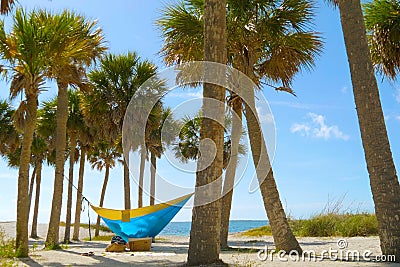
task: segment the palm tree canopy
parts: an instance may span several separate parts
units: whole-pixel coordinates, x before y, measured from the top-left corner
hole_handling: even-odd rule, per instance
[[[199,112],[193,119],[188,116],[182,119],[181,124],[182,125],[178,138],[178,142],[174,146],[175,156],[183,162],[185,163],[189,160],[194,160],[198,159],[199,155],[200,131],[202,118]],[[223,154],[223,166],[225,170],[229,162],[231,153],[231,118],[227,115],[225,118],[224,151]],[[243,155],[247,153],[247,149],[244,143],[240,143],[238,149],[239,154]]]
[[[4,100],[0,100],[0,155],[4,156],[5,154],[13,152],[17,148],[19,147],[20,141],[20,137],[15,127],[14,126],[13,121],[14,111],[9,103]]]
[[[312,2],[304,0],[295,1],[291,0],[275,1],[249,0],[243,1],[227,0],[227,44],[228,62],[240,70],[243,64],[248,63],[253,67],[254,76],[250,78],[259,86],[260,80],[264,78],[275,83],[280,82],[285,86],[289,85],[295,74],[303,68],[310,69],[315,63],[315,58],[320,52],[322,48],[322,42],[319,34],[312,30],[312,19],[314,15]],[[194,60],[203,60],[203,10],[204,0],[186,0],[165,8],[161,17],[157,22],[165,38],[165,42],[161,52],[167,64],[171,64]]]
[[[372,61],[377,67],[377,69],[385,75],[395,80],[395,78],[400,69],[400,2],[395,0],[374,0],[365,4],[364,7],[366,27],[368,32],[368,38]]]
[[[81,106],[86,120],[89,126],[96,128],[102,139],[109,140],[115,140],[121,133],[125,113],[131,99],[142,84],[156,73],[156,66],[146,60],[142,60],[135,52],[130,52],[124,55],[120,55],[108,54],[101,59],[99,68],[90,72],[88,76],[91,84],[92,90],[86,94],[82,94],[82,102]]]
[[[104,168],[108,166],[110,168],[114,167],[116,163],[116,159],[120,157],[121,155],[119,152],[118,154],[115,144],[110,143],[102,141],[100,141],[93,147],[89,150],[88,159],[91,164],[93,169],[95,168],[100,171]]]

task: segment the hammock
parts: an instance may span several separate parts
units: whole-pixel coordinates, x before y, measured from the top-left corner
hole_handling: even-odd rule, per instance
[[[91,207],[102,219],[109,228],[117,235],[122,237],[127,243],[129,238],[133,238],[154,237],[160,233],[186,203],[193,194],[189,194],[167,202],[131,210],[115,210],[98,207],[91,205]]]

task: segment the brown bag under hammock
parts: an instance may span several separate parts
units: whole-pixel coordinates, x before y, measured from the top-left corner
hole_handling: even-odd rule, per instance
[[[113,243],[111,244],[110,244],[106,247],[105,251],[108,252],[124,252],[126,247],[127,246],[123,244]]]

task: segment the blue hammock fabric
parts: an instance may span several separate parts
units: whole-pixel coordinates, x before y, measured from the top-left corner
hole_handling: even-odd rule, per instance
[[[98,214],[109,228],[117,235],[122,237],[127,243],[129,238],[133,238],[154,237],[159,234],[187,202],[193,194],[191,194],[172,200],[168,202],[155,205],[132,210],[115,210],[102,208],[91,205],[92,209]]]

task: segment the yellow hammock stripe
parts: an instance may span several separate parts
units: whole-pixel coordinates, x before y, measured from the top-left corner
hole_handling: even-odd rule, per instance
[[[193,195],[193,193],[187,195],[171,200],[167,202],[151,206],[148,206],[140,208],[128,210],[117,210],[98,207],[91,204],[91,208],[100,216],[107,219],[112,220],[117,220],[126,221],[125,216],[129,213],[130,219],[137,217],[147,215],[177,204],[184,200]]]

